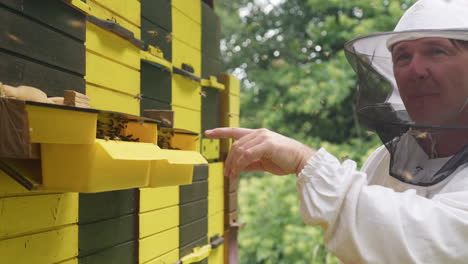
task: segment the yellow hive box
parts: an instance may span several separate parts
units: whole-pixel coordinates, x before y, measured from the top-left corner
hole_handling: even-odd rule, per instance
[[[179,204],[179,186],[167,186],[169,187],[150,188],[146,188],[140,189],[140,212],[146,212],[162,208],[173,206]]]
[[[238,116],[240,112],[240,100],[239,96],[229,95],[228,100],[228,112],[231,114],[237,115]]]
[[[201,25],[188,17],[176,8],[172,8],[172,23],[173,27],[172,30],[173,37],[196,49],[200,54],[201,50]]]
[[[179,206],[174,206],[139,214],[139,237],[142,238],[147,237],[166,230],[170,229],[179,225]]]
[[[149,237],[144,238],[139,240],[139,263],[142,264],[161,256],[179,247],[179,227],[176,227]]]
[[[201,107],[201,85],[193,80],[190,80],[180,75],[174,74],[172,78],[172,104],[181,107],[188,108],[193,110],[200,111]]]
[[[65,193],[63,194],[54,194],[27,196],[0,198],[0,202],[2,210],[2,215],[0,218],[0,240],[3,238],[21,235],[27,233],[43,231],[65,225],[76,223],[78,219],[78,193]]]
[[[208,263],[211,264],[224,264],[224,245],[222,245],[217,248],[212,250],[208,259]]]
[[[127,66],[134,69],[139,70],[140,68],[140,49],[132,44],[128,41],[111,32],[105,30],[89,22],[86,22],[86,40],[85,45],[87,50],[91,51],[109,59]]]
[[[177,9],[183,13],[188,17],[194,21],[199,24],[201,24],[201,1],[197,0],[173,0],[171,1],[172,7]]]
[[[103,87],[130,95],[133,97],[140,93],[140,72],[137,70],[111,60],[89,51],[86,51],[86,74],[85,78],[88,83]]]
[[[196,133],[200,133],[201,129],[201,112],[199,111],[193,110],[186,108],[173,105],[172,109],[174,112],[174,127],[176,127],[192,131]]]
[[[201,152],[204,157],[208,160],[210,160],[219,159],[220,155],[220,141],[219,139],[215,139],[203,138],[201,142]]]
[[[176,263],[179,259],[179,249],[175,249],[161,256],[151,260],[145,263],[146,264],[165,264]]]
[[[220,82],[224,84],[227,92],[228,93],[232,95],[239,95],[240,93],[240,80],[238,79],[232,75],[226,73],[222,73],[219,77],[220,77]]]
[[[211,192],[221,188],[224,188],[224,176],[223,172],[224,168],[224,163],[222,162],[218,162],[214,163],[210,163],[209,166],[209,176],[208,181],[209,185],[208,188],[209,192]]]
[[[171,128],[160,128],[158,131],[158,143],[160,147],[167,149],[172,149],[185,150],[196,151],[197,141],[199,141],[199,134],[185,129]]]
[[[88,0],[89,4],[91,5],[91,2],[95,2],[100,5],[116,14],[121,17],[129,21],[136,26],[139,27],[141,26],[141,17],[140,12],[141,8],[140,1],[136,0]]]
[[[209,192],[208,197],[208,215],[212,215],[223,211],[224,209],[224,188],[219,188]]]
[[[208,237],[211,237],[215,235],[223,236],[224,230],[224,212],[218,212],[218,213],[211,215],[209,215],[208,220]]]
[[[31,102],[26,103],[26,110],[28,114],[28,120],[30,136],[30,141],[34,143],[74,144],[88,144],[94,141],[96,134],[97,111],[88,109],[77,110],[77,108],[67,107],[61,107],[48,104],[43,104]]]
[[[36,191],[30,191],[23,186],[21,185],[12,178],[6,174],[1,170],[0,171],[0,197],[8,197],[22,195],[34,195],[38,194],[38,192]],[[43,193],[44,192],[40,192],[39,193]]]
[[[28,264],[37,263],[55,263],[75,257],[78,255],[78,229],[77,225],[73,225],[62,228],[35,234],[22,236],[0,241],[0,263]]]
[[[130,95],[126,94],[95,86],[91,84],[86,84],[86,95],[90,97],[90,101],[91,107],[98,109],[112,111],[116,111],[136,115],[140,115],[140,103],[138,99]]]
[[[172,62],[174,66],[178,68],[183,69],[182,65],[185,64],[190,65],[194,70],[193,74],[197,76],[201,76],[201,52],[197,49],[176,38],[172,38]]]

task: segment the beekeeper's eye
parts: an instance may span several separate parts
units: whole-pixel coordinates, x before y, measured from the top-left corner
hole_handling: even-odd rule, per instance
[[[411,54],[407,52],[401,52],[397,53],[392,56],[394,64],[398,66],[404,65],[409,62],[411,58]]]

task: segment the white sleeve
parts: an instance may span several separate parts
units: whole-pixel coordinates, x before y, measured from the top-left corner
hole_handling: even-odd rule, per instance
[[[468,188],[462,191],[440,194],[431,199],[425,198],[416,194],[415,190],[409,190],[405,192],[396,192],[389,188],[375,185],[367,185],[366,174],[357,170],[355,162],[350,160],[340,163],[335,157],[328,153],[324,149],[320,149],[309,161],[298,177],[297,184],[301,205],[301,215],[306,224],[323,226],[325,233],[325,243],[327,247],[331,251],[345,263],[468,263]]]

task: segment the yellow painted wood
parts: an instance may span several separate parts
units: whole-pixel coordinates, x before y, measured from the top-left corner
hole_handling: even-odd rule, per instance
[[[185,129],[192,131],[196,133],[200,133],[201,131],[201,112],[199,111],[189,109],[173,105],[172,110],[173,110],[175,114],[174,119],[174,127]]]
[[[139,244],[139,263],[144,263],[171,251],[179,247],[179,227],[171,229],[146,238],[140,239]]]
[[[26,195],[35,195],[39,193],[46,193],[43,191],[30,191],[18,183],[16,181],[1,170],[0,171],[0,197],[18,196],[21,195],[21,196]]]
[[[156,123],[152,123],[144,122],[145,123],[137,122],[129,122],[124,130],[124,134],[128,136],[128,135],[132,135],[137,138],[139,138],[139,142],[152,143],[157,144],[157,138],[158,134],[157,125]]]
[[[55,263],[64,260],[70,259],[77,256],[78,252],[78,229],[77,225],[73,225],[46,232],[23,236],[0,241],[0,263],[28,264],[37,263]]]
[[[63,194],[54,194],[0,198],[0,239],[6,237],[10,237],[33,232],[37,232],[56,227],[76,223],[78,220],[78,193],[65,193]]]
[[[224,125],[227,127],[239,127],[240,125],[239,116],[234,114],[228,113],[230,114],[225,114],[224,121],[225,119],[225,121]]]
[[[224,232],[224,211],[223,213],[222,211],[215,214],[211,215],[208,216],[208,237],[213,237],[211,236],[217,235],[222,236]]]
[[[174,74],[172,77],[172,104],[177,106],[182,107],[188,108],[196,111],[200,111],[201,107],[201,85],[198,83],[188,79],[180,75]],[[179,116],[175,115],[175,119]]]
[[[220,155],[220,141],[219,139],[215,139],[203,138],[201,142],[201,152],[204,157],[209,160],[218,159]]]
[[[178,9],[173,7],[172,10],[172,33],[173,37],[196,49],[200,52],[201,50],[201,25],[188,17],[184,14]],[[200,5],[200,1],[198,1],[198,5]],[[189,0],[185,2],[190,2]]]
[[[201,85],[205,87],[209,87],[221,90],[225,90],[225,85],[221,83],[219,83],[216,76],[209,76],[209,78],[207,79],[202,79],[201,81]]]
[[[208,263],[211,264],[224,264],[224,245],[222,245],[217,248],[212,250],[210,255],[208,259]]]
[[[133,45],[128,41],[124,39],[89,22],[86,22],[86,40],[85,45],[87,49],[99,54],[107,58],[128,66],[138,70],[140,69],[140,49]]]
[[[44,188],[48,190],[88,192],[97,192],[142,187],[147,186],[148,182],[151,154],[157,152],[158,148],[154,144],[148,143],[127,142],[97,139],[94,144],[80,145],[52,144],[42,144],[42,161],[43,183]]]
[[[226,73],[222,73],[219,77],[220,77],[220,82],[224,84],[227,92],[228,93],[232,95],[239,95],[240,93],[240,80],[238,79],[232,75]]]
[[[224,188],[222,187],[218,187],[218,188],[208,193],[208,215],[211,215],[219,212],[224,210]]]
[[[179,204],[179,186],[167,186],[169,187],[148,188],[144,188],[140,189],[140,212],[146,212],[162,208],[173,206]]]
[[[74,258],[69,260],[63,261],[56,263],[54,264],[78,264],[79,262],[78,263],[78,258]]]
[[[161,256],[147,262],[144,264],[169,264],[174,263],[179,260],[179,249],[175,249]]]
[[[183,185],[192,183],[193,171],[193,164],[171,164],[166,161],[160,161],[156,162],[152,162],[151,165],[150,179],[149,182],[148,187],[161,187],[177,185]],[[194,154],[198,152],[192,152]]]
[[[187,16],[191,19],[199,24],[201,24],[201,1],[197,0],[173,0],[171,1],[173,8],[176,8]]]
[[[172,62],[174,67],[181,68],[183,63],[188,64],[193,67],[195,75],[200,76],[201,74],[201,52],[197,49],[176,38],[172,38]]]
[[[137,26],[141,26],[140,3],[138,0],[94,0],[99,4],[110,10],[121,17],[126,19],[132,23]]]
[[[165,208],[153,211],[142,213],[139,214],[139,237],[142,238],[170,229],[179,225],[179,205],[174,206]]]
[[[104,7],[95,0],[88,0],[87,3],[91,11],[90,15],[92,15],[105,20],[111,20],[117,23],[123,27],[133,32],[136,38],[141,39],[140,23],[138,21],[132,22],[126,18],[125,18],[114,12]],[[106,2],[109,2],[113,0],[103,0]],[[121,0],[124,1],[126,0]]]
[[[96,109],[114,111],[126,113],[136,115],[140,115],[140,104],[139,100],[129,95],[99,87],[91,84],[86,84],[86,95],[90,97],[90,101],[91,107]]]
[[[134,69],[115,62],[87,50],[86,55],[86,76],[85,78],[87,82],[125,93],[131,95],[132,97],[140,93],[140,72]]]
[[[239,96],[231,95],[229,95],[229,107],[228,109],[229,113],[237,115],[239,115],[240,111],[240,100]]]
[[[223,177],[224,163],[222,162],[218,162],[214,163],[209,163],[209,167],[208,182],[209,186],[208,188],[209,192],[212,192],[216,190],[216,189],[220,189],[224,188],[224,175]]]
[[[28,114],[28,120],[31,142],[36,143],[76,144],[89,144],[94,141],[96,133],[96,129],[97,113],[93,113],[87,112],[66,110],[54,107],[49,107],[33,105],[26,105],[26,110]]]

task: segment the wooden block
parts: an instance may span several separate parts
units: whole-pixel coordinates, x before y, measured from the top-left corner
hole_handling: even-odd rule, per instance
[[[180,225],[182,226],[206,217],[208,212],[208,201],[207,199],[203,199],[201,200],[185,204],[180,206]]]
[[[225,208],[227,212],[232,212],[237,211],[238,205],[238,194],[237,192],[234,192],[227,194],[225,198]]]
[[[29,233],[42,231],[70,224],[76,223],[78,216],[78,197],[77,193],[66,193],[62,194],[54,194],[27,196],[0,198],[0,239]]]
[[[200,182],[196,182],[189,185],[186,185],[180,186],[180,203],[181,205],[187,203],[199,200],[204,199],[207,197],[208,193],[208,181],[202,181]]]
[[[167,253],[179,247],[179,226],[171,229],[157,234],[149,237],[144,238],[139,240],[139,264],[142,264],[154,259]]]
[[[63,100],[64,105],[79,107],[90,108],[90,100],[88,96],[72,90],[65,90],[64,93],[64,102]]]
[[[40,1],[34,0],[1,0],[0,5],[5,5],[29,17],[31,17],[57,30],[79,39],[84,42],[85,40],[85,15],[71,7],[62,1],[50,0],[44,0]]]
[[[37,263],[55,263],[76,257],[78,252],[78,229],[77,225],[73,225],[62,228],[35,234],[22,236],[0,241],[0,263],[28,264]]]
[[[129,190],[124,190],[96,193],[83,193],[79,194],[79,222],[83,224],[119,217],[137,212],[138,203],[138,194],[137,189],[127,189]]]
[[[191,243],[207,236],[208,230],[208,218],[206,217],[201,219],[194,222],[192,222],[183,226],[180,226],[180,236],[179,243],[180,247],[183,247],[190,244]]]
[[[163,110],[145,109],[143,112],[143,116],[146,117],[160,121],[162,127],[173,128],[174,120],[174,111],[170,110]]]
[[[140,212],[146,212],[179,204],[179,186],[167,186],[169,187],[148,188],[144,188],[140,189]]]
[[[137,228],[137,215],[130,215],[112,219],[94,223],[79,225],[79,256],[84,256],[92,254],[104,249],[108,248],[130,241],[137,239],[136,226]]]
[[[101,264],[105,263],[120,264],[132,264],[136,263],[137,258],[136,254],[137,248],[137,241],[129,241],[131,242],[124,243],[110,248],[96,253],[85,257],[79,258],[79,264]]]
[[[21,57],[17,57],[7,53],[0,51],[0,81],[11,86],[17,86],[24,85],[36,87],[44,92],[49,96],[62,96],[64,88],[72,89],[81,92],[85,92],[85,81],[83,77],[64,71]]]
[[[11,52],[18,54],[70,71],[74,72],[82,76],[85,74],[85,47],[82,41],[77,40],[66,35],[58,32],[24,16],[20,15],[0,6],[0,32],[9,33],[0,39],[0,48],[8,50]]]
[[[161,264],[168,263],[166,264],[172,263],[176,263],[179,259],[179,250],[178,248],[176,249],[171,251],[161,256],[151,260],[145,263],[146,264]]]
[[[139,218],[139,237],[142,238],[150,236],[177,226],[179,226],[179,208],[176,204],[176,206],[169,207],[144,213],[140,213]]]
[[[187,255],[190,254],[195,247],[200,247],[208,244],[208,240],[206,236],[205,236],[185,246],[181,247],[180,246],[179,254],[180,258],[182,258]]]
[[[234,179],[228,177],[224,177],[224,182],[226,189],[229,193],[236,192],[238,188],[239,182],[239,181],[238,177]]]

